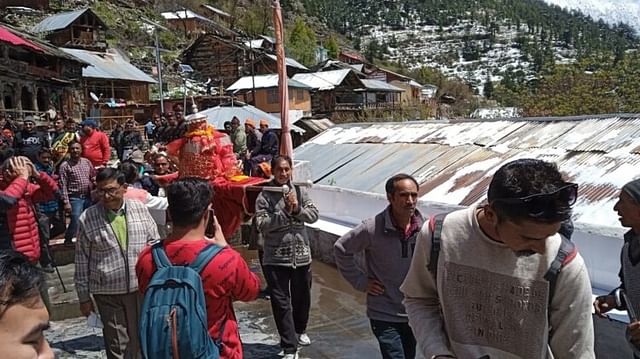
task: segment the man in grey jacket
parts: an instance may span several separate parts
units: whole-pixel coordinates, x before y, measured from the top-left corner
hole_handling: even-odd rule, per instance
[[[79,226],[76,244],[75,266],[75,281],[82,314],[88,316],[95,311],[90,295],[92,295],[104,325],[103,334],[108,359],[126,359],[141,357],[138,336],[138,320],[140,316],[141,298],[139,293],[135,267],[138,256],[148,242],[159,238],[157,227],[146,206],[139,201],[124,199],[126,188],[124,173],[112,168],[105,168],[96,175],[97,191],[101,201],[83,212],[79,219]]]
[[[389,206],[373,218],[368,219],[351,231],[340,238],[334,245],[334,252],[337,266],[344,278],[357,290],[367,292],[367,313],[373,332],[377,339],[384,359],[414,359],[416,351],[416,341],[408,322],[407,314],[402,303],[403,296],[399,289],[409,268],[417,235],[423,223],[423,217],[416,208],[419,185],[412,176],[405,174],[397,174],[389,179],[385,185]],[[365,256],[366,268],[360,268],[355,257],[363,252]]]

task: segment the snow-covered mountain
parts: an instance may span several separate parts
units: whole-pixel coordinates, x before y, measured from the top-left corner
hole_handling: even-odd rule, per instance
[[[640,33],[640,0],[543,0],[547,3],[555,5],[572,10],[578,10],[585,14],[590,16],[595,19],[601,19],[610,24],[616,24],[620,22],[626,23]]]

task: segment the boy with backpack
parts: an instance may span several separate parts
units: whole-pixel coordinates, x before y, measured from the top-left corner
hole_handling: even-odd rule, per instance
[[[420,352],[427,358],[595,358],[593,325],[591,315],[591,287],[584,261],[572,244],[558,234],[562,222],[570,218],[577,196],[577,185],[564,181],[555,164],[533,159],[520,159],[506,164],[496,171],[489,186],[487,204],[450,213],[444,218],[438,216],[425,223],[418,238],[410,269],[401,287],[410,325],[415,335]]]
[[[173,230],[168,238],[144,249],[139,258],[136,267],[140,291],[145,294],[139,326],[143,357],[155,359],[174,358],[190,359],[243,358],[243,352],[232,302],[236,300],[249,301],[256,299],[260,289],[260,279],[249,268],[238,252],[227,246],[211,206],[213,190],[207,181],[193,178],[185,178],[173,182],[166,190],[169,206],[168,210],[173,222]]]

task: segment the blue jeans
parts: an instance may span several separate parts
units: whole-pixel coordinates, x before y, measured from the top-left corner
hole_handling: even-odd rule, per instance
[[[416,354],[416,340],[408,323],[400,323],[375,320],[370,320],[372,330],[378,341],[383,359],[414,359]]]
[[[91,201],[89,197],[82,197],[84,198],[76,197],[69,197],[69,201],[71,206],[70,222],[65,233],[65,242],[70,242],[76,234],[78,227],[78,220],[80,216],[84,210],[91,206]]]

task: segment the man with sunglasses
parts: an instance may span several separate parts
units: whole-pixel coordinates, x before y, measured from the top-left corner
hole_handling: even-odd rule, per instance
[[[79,219],[75,258],[75,284],[82,314],[88,316],[95,311],[92,295],[104,325],[103,334],[108,359],[138,358],[140,354],[138,330],[138,319],[140,315],[141,299],[138,289],[138,282],[135,271],[135,264],[139,255],[147,243],[159,238],[157,227],[146,206],[138,201],[124,198],[126,186],[124,173],[112,168],[103,168],[96,176],[96,192],[99,197],[99,202],[83,212]]]
[[[209,335],[215,340],[221,340],[220,358],[243,358],[243,352],[233,308],[233,300],[249,301],[255,300],[260,290],[260,281],[256,274],[252,273],[239,253],[227,244],[214,214],[211,202],[213,195],[213,189],[207,181],[194,178],[184,178],[176,181],[167,187],[168,210],[173,220],[173,230],[169,237],[162,241],[162,247],[172,265],[184,265],[191,264],[201,252],[211,244],[215,244],[223,248],[215,257],[211,259],[200,273],[202,281],[207,311],[207,324]],[[144,293],[157,268],[153,258],[152,247],[147,247],[142,252],[136,266],[140,289]],[[147,348],[151,351],[158,348]]]
[[[581,358],[595,358],[593,325],[591,315],[591,287],[584,261],[576,251],[563,252],[569,242],[558,234],[562,222],[570,218],[577,195],[577,185],[565,182],[554,164],[535,159],[522,159],[507,163],[496,171],[489,186],[487,204],[449,213],[443,221],[431,220],[424,225],[418,238],[410,269],[400,289],[405,295],[404,304],[419,347],[425,358]],[[562,268],[556,274],[553,286],[548,274],[552,265]]]

